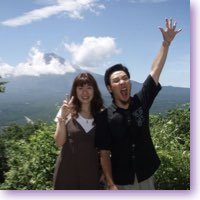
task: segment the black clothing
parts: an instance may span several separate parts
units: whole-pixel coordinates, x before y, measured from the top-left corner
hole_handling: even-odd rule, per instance
[[[68,131],[67,142],[63,146],[60,154],[57,159],[55,168],[54,177],[54,189],[57,190],[96,190],[100,189],[99,183],[99,179],[100,175],[99,166],[98,153],[95,147],[94,148],[95,127],[93,128],[87,133],[85,131],[79,123],[74,119],[72,117],[66,125]]]
[[[114,183],[118,185],[125,185],[134,183],[134,178],[135,172],[137,176],[138,182],[145,180],[154,174],[154,173],[158,168],[160,164],[160,161],[155,150],[151,137],[149,127],[149,110],[154,100],[161,88],[160,84],[156,85],[152,77],[149,75],[145,81],[141,90],[132,97],[130,97],[130,104],[128,109],[124,109],[117,107],[114,103],[100,114],[97,119],[96,127],[95,144],[98,149],[103,150],[111,150],[111,155],[112,171],[113,175]]]

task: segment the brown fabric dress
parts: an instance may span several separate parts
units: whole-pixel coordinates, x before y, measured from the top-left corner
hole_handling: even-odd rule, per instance
[[[67,142],[62,146],[61,152],[57,159],[55,168],[54,177],[54,189],[57,190],[99,190],[99,176],[100,178],[99,169],[98,154],[95,148],[94,143],[94,139],[95,127],[93,128],[87,133],[85,131],[82,127],[76,120],[72,118],[69,121],[66,126],[68,134],[67,138]]]

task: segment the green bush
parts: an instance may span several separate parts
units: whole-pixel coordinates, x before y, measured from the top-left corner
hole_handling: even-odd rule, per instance
[[[54,143],[53,134],[55,130],[55,125],[51,125],[41,124],[40,129],[36,130],[28,139],[28,141],[21,139],[17,141],[12,139],[8,142],[10,148],[6,149],[7,159],[7,163],[9,170],[5,174],[5,178],[6,176],[5,182],[1,185],[1,189],[24,190],[43,190],[52,189],[52,180],[55,161],[58,151]]]
[[[0,168],[1,182],[0,189],[13,190],[51,190],[53,187],[53,174],[56,158],[59,152],[54,142],[53,136],[55,129],[55,124],[47,124],[39,121],[38,123],[21,125],[13,124],[11,125],[0,133],[0,159],[1,157]],[[161,165],[155,175],[156,181],[156,188],[166,190],[183,190],[190,189],[190,115],[189,104],[183,106],[169,111],[165,116],[159,115],[152,115],[150,118],[150,127],[154,144],[161,160]]]
[[[174,190],[172,189],[185,190],[190,189],[190,122],[189,117],[190,119],[190,114],[189,105],[187,104],[182,107],[179,107],[175,109],[168,111],[166,116],[155,115],[157,116],[151,116],[151,130],[155,146],[161,160],[161,165],[159,169],[155,175],[156,181],[156,185],[157,189]]]
[[[39,121],[36,123],[32,124],[28,123],[23,126],[21,126],[15,123],[10,124],[8,127],[3,129],[0,133],[0,161],[1,159],[0,166],[0,183],[3,183],[5,179],[4,175],[9,169],[7,162],[9,160],[7,150],[8,152],[11,148],[12,150],[12,145],[16,143],[20,140],[24,140],[24,142],[28,142],[29,140],[30,135],[34,134],[36,130],[40,129],[43,125],[43,123]]]

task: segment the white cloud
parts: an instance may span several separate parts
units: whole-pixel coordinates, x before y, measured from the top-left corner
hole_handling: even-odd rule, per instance
[[[19,63],[15,66],[12,66],[4,62],[0,61],[0,76],[3,77],[28,75],[31,76],[38,76],[46,74],[64,74],[68,72],[74,72],[78,68],[86,70],[98,72],[96,71],[103,68],[112,58],[112,57],[117,54],[121,52],[116,46],[115,39],[111,37],[86,37],[81,44],[77,44],[73,43],[69,44],[64,44],[66,49],[71,55],[71,60],[67,61],[62,59],[55,55],[51,56],[50,60],[46,56],[39,48],[40,46],[40,42],[37,42],[36,46],[32,47],[29,54],[27,61]]]
[[[97,3],[97,1],[95,0],[56,0],[53,5],[53,1],[47,1],[47,0],[43,2],[47,4],[50,5],[39,9],[36,9],[29,12],[25,13],[21,16],[3,21],[3,22],[0,23],[6,26],[8,26],[15,27],[31,23],[34,21],[41,20],[49,17],[53,15],[57,15],[58,14],[63,13],[67,14],[70,18],[81,19],[83,19],[83,14],[82,16],[83,11],[88,11],[86,10],[93,12],[98,13],[97,10],[105,7],[101,4]],[[42,2],[41,0],[39,1]]]
[[[44,58],[44,53],[40,51],[37,47],[33,47],[30,51],[28,60],[25,62],[20,63],[16,66],[11,66],[5,63],[1,62],[0,65],[0,75],[1,77],[18,76],[25,75],[34,76],[38,76],[46,74],[64,74],[67,72],[74,72],[75,70],[73,66],[69,63],[66,61],[63,63],[59,62],[58,58],[52,57],[52,58],[49,63],[46,62]]]
[[[121,52],[120,51],[116,46],[115,39],[110,37],[87,37],[83,40],[82,44],[74,44],[76,43],[69,44],[65,43],[65,47],[72,55],[72,63],[77,66],[78,66],[83,69],[86,69],[97,68],[101,66],[107,61],[114,55],[115,55]]]
[[[8,75],[13,74],[14,69],[12,65],[11,67],[9,64],[2,62],[0,64],[0,77],[4,78],[5,77],[10,76]]]

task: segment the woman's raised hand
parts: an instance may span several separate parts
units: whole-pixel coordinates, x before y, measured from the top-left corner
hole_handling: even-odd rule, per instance
[[[61,118],[65,119],[69,115],[72,110],[74,105],[73,104],[74,96],[70,97],[72,98],[70,100],[68,94],[66,98],[63,102],[63,105],[61,107]]]

